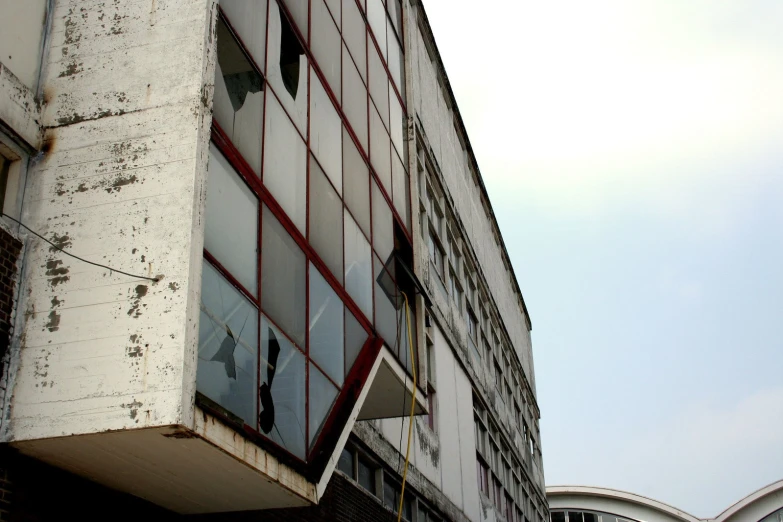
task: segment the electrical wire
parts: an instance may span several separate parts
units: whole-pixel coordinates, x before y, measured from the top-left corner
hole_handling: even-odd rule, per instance
[[[413,381],[413,391],[411,403],[411,409],[409,419],[409,428],[405,462],[403,472],[400,499],[397,522],[401,522],[405,489],[409,459],[412,434],[413,424],[413,419],[415,411],[415,404],[417,385],[417,373],[414,359],[414,355],[410,322],[408,298],[406,294],[401,291],[405,301],[405,308],[409,347],[411,359],[411,365]]]
[[[130,277],[148,280],[155,282],[160,281],[161,276],[153,278],[145,276],[129,273],[112,267],[87,260],[65,250],[54,243],[15,218],[4,213],[0,213],[3,216],[15,222],[26,229],[33,234],[47,243],[53,248],[67,255],[85,263],[102,268],[107,269],[111,272],[116,272]]]

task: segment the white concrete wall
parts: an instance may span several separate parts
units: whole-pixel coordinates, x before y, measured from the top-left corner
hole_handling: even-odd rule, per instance
[[[198,309],[203,233],[203,209],[214,65],[212,55],[214,4],[203,0],[138,0],[118,2],[58,0],[53,13],[50,51],[45,59],[43,124],[46,130],[42,157],[30,165],[22,217],[29,226],[62,247],[85,258],[124,271],[163,279],[154,283],[83,263],[32,237],[27,251],[20,307],[27,319],[14,348],[18,367],[4,440],[22,440],[173,424],[193,425]]]
[[[47,0],[0,0],[0,63],[8,67],[21,82],[30,89],[35,90],[38,77],[45,23]]]
[[[433,324],[432,329],[435,361],[434,370],[437,405],[437,425],[434,433],[429,427],[426,416],[415,417],[410,461],[413,466],[448,497],[471,521],[482,521],[476,472],[476,460],[473,424],[472,389],[469,379],[457,362],[451,348],[439,328]],[[381,433],[395,448],[400,446],[400,435],[402,427],[402,455],[406,449],[408,426],[408,419],[389,419],[380,421]]]

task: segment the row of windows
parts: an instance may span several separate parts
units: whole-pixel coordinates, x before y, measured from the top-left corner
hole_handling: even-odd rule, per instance
[[[308,461],[328,424],[330,413],[350,379],[353,366],[374,328],[388,344],[395,342],[397,328],[406,329],[401,294],[409,283],[397,268],[400,250],[409,250],[409,182],[404,162],[405,144],[401,136],[406,120],[397,85],[402,85],[400,26],[395,1],[317,0],[221,0],[217,31],[217,58],[214,100],[213,143],[210,152],[207,194],[197,388],[205,404],[259,433],[302,461]],[[413,365],[406,337],[393,345],[409,373]],[[329,41],[337,50],[335,55],[323,55]],[[342,81],[355,72],[355,81]],[[354,121],[350,114],[365,115]]]
[[[379,498],[388,509],[397,514],[399,509],[401,489],[400,481],[352,445],[348,444],[341,454],[338,463],[338,469],[356,482],[367,491]],[[402,519],[411,522],[442,522],[443,518],[437,514],[435,510],[414,493],[408,485],[406,486],[402,509]]]
[[[496,402],[500,409],[506,409],[515,420],[520,436],[519,450],[540,467],[541,462],[537,420],[528,397],[533,396],[527,390],[523,376],[509,343],[503,339],[503,332],[489,302],[487,290],[479,278],[467,251],[460,248],[463,242],[451,212],[447,209],[443,192],[435,176],[428,172],[423,150],[419,150],[418,163],[422,198],[421,211],[422,230],[428,232],[428,246],[432,270],[437,274],[436,280],[451,297],[459,310],[464,311],[468,337],[467,341],[477,368],[487,368],[496,389]],[[531,431],[525,418],[532,419],[535,433]],[[447,281],[447,285],[443,286],[443,278]]]
[[[486,411],[474,395],[474,435],[476,442],[476,455],[477,481],[481,492],[494,503],[497,510],[509,521],[539,520],[545,507],[533,493],[533,486],[523,471],[522,466],[503,439],[496,425],[487,415]]]

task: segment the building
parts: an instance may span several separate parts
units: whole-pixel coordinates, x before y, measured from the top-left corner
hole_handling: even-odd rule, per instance
[[[530,332],[531,322],[421,2],[405,0],[0,0],[0,149],[3,196],[0,313],[2,331],[0,520],[42,520],[73,513],[83,520],[112,519],[395,520],[402,496],[402,518],[411,521],[544,521],[549,515],[545,494]]]
[[[713,518],[700,519],[674,507],[649,498],[621,491],[604,488],[577,486],[556,486],[547,488],[547,496],[551,510],[551,522],[743,522],[783,522],[783,479],[764,487],[733,504],[717,516]]]

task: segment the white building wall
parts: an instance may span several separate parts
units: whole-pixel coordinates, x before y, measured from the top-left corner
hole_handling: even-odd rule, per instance
[[[47,0],[0,0],[0,60],[27,88],[35,90],[39,71],[46,14]]]
[[[173,424],[192,425],[196,362],[198,305],[196,298],[200,283],[204,186],[213,65],[210,59],[214,12],[204,0],[170,0],[166,2],[107,2],[58,0],[53,14],[50,51],[44,66],[44,154],[30,165],[22,216],[25,223],[55,243],[89,260],[145,277],[161,277],[159,283],[136,278],[80,262],[33,238],[26,255],[20,308],[27,319],[15,346],[21,345],[10,416],[11,431],[3,434],[4,440],[22,440]]]

